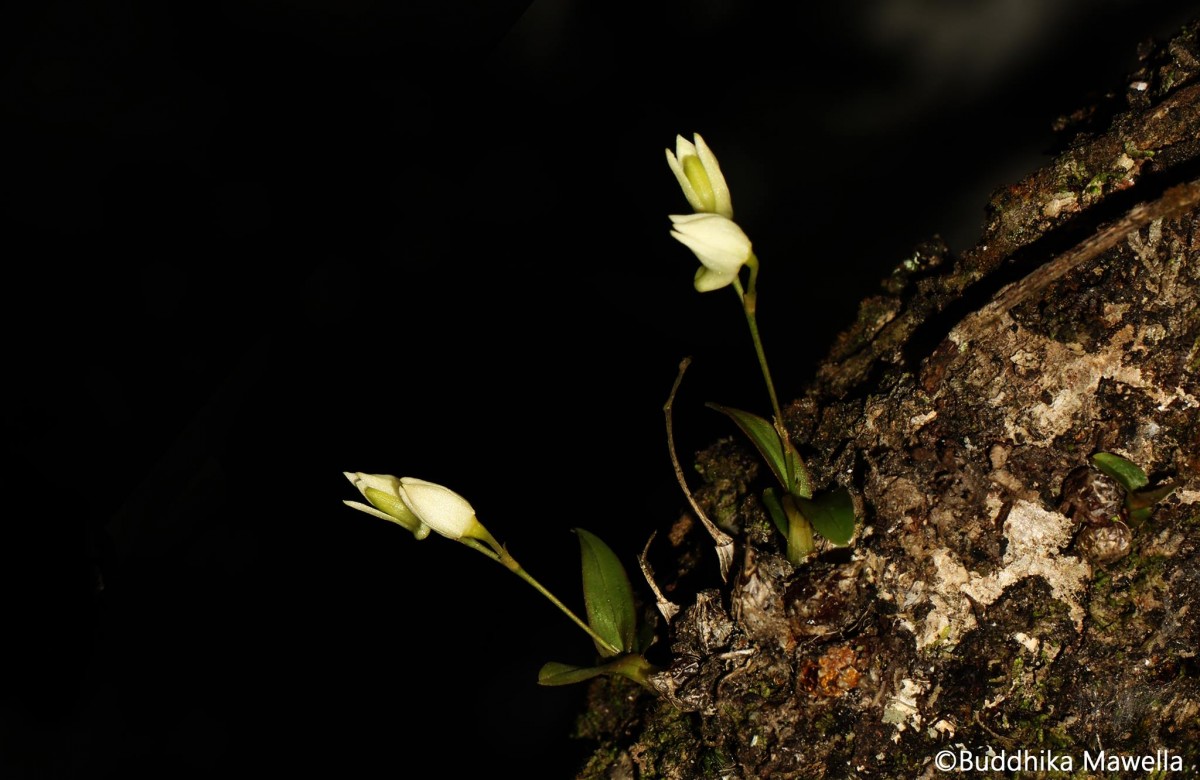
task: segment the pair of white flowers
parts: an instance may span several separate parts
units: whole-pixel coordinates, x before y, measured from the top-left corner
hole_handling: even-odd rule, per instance
[[[750,239],[732,219],[733,212],[729,190],[715,156],[697,132],[693,143],[677,135],[676,151],[666,150],[667,160],[695,214],[686,215],[670,215],[673,226],[671,235],[693,251],[702,264],[695,277],[695,288],[702,293],[730,285],[736,279],[741,269],[753,256]]]
[[[426,538],[431,530],[450,539],[461,540],[465,538],[486,539],[489,534],[478,520],[474,509],[463,497],[441,485],[410,477],[399,478],[389,475],[343,472],[369,503],[344,501],[348,506],[402,526],[414,534],[418,540]]]

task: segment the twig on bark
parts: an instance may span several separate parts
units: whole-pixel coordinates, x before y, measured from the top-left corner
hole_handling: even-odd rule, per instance
[[[1086,240],[1041,266],[1020,280],[1002,289],[993,300],[960,322],[953,331],[955,337],[960,343],[970,341],[994,326],[1001,316],[1020,303],[1033,297],[1077,267],[1100,256],[1131,234],[1158,220],[1173,218],[1188,211],[1200,203],[1200,180],[1171,187],[1155,200],[1140,203],[1134,206],[1117,221],[1100,229]]]
[[[695,499],[688,486],[675,449],[673,433],[673,419],[672,415],[673,403],[684,374],[691,361],[690,357],[682,360],[679,366],[679,370],[667,400],[663,407],[665,416],[668,448],[676,478],[697,516],[715,542],[722,580],[726,582],[733,555],[733,539],[722,531],[708,518]]]

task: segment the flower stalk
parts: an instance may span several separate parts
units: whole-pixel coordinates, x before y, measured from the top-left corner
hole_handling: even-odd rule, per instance
[[[752,252],[750,258],[746,263],[750,270],[748,285],[744,290],[739,279],[735,278],[732,284],[741,301],[756,354],[764,380],[773,412],[775,427],[783,446],[786,465],[786,474],[795,476],[796,481],[794,485],[787,485],[788,490],[804,498],[812,498],[811,485],[807,469],[793,445],[784,425],[782,411],[771,375],[757,322],[756,312],[757,298],[756,285],[758,269],[758,259]]]
[[[694,144],[678,135],[675,153],[666,150],[668,163],[689,203],[697,213],[683,216],[672,215],[672,236],[691,249],[701,263],[693,284],[700,293],[731,285],[740,299],[773,412],[772,424],[781,448],[783,463],[781,479],[789,495],[802,499],[812,499],[811,481],[806,467],[794,446],[785,425],[782,411],[770,372],[757,322],[757,283],[759,263],[748,237],[732,219],[733,213],[728,187],[715,156],[697,133]],[[796,564],[814,550],[812,524],[793,500],[785,502],[788,530],[788,558]],[[742,267],[749,268],[747,285],[743,287],[741,277]]]
[[[462,540],[465,545],[496,561],[530,585],[553,604],[578,626],[588,634],[594,641],[614,655],[619,654],[620,650],[602,637],[523,568],[503,546],[488,533],[482,540],[470,539]]]
[[[532,586],[589,635],[599,646],[614,656],[621,651],[602,637],[524,569],[478,520],[474,509],[462,496],[441,485],[410,477],[397,478],[390,475],[367,474],[359,472],[343,473],[369,503],[345,501],[348,506],[397,524],[412,532],[419,539],[423,539],[432,531],[459,542],[499,563]]]

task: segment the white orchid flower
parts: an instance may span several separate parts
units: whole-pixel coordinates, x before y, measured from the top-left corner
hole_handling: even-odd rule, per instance
[[[694,284],[697,291],[706,292],[726,287],[734,281],[741,269],[753,256],[751,241],[739,226],[729,218],[714,213],[702,213],[689,215],[670,215],[673,227],[671,235],[693,251],[702,264],[695,277]]]
[[[676,151],[666,150],[668,164],[675,175],[688,201],[696,212],[717,214],[732,219],[733,212],[729,190],[717,160],[700,135],[696,133],[694,137],[695,143],[689,142],[681,135],[677,136]]]
[[[354,501],[344,501],[348,506],[400,525],[410,531],[419,539],[427,538],[431,530],[451,539],[458,540],[465,538],[486,539],[489,534],[476,517],[474,509],[462,496],[440,485],[411,477],[398,478],[391,475],[368,474],[359,472],[343,472],[346,476],[364,496],[370,505]]]

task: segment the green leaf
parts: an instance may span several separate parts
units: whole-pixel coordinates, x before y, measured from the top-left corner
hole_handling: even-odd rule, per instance
[[[623,676],[637,683],[653,693],[658,694],[650,681],[650,676],[658,670],[642,656],[637,654],[624,654],[600,666],[582,667],[556,662],[548,662],[539,670],[538,683],[547,686],[558,686],[581,682],[602,675]]]
[[[790,492],[797,482],[796,464],[793,463],[789,474],[785,457],[784,448],[777,431],[771,422],[755,414],[709,402],[705,405],[728,416],[746,435],[757,448],[783,487]]]
[[[768,488],[763,491],[762,497],[764,504],[773,522],[781,534],[786,537],[788,534],[788,520],[784,509],[781,503],[778,495],[774,488]]]
[[[1128,494],[1126,504],[1129,509],[1134,511],[1148,509],[1171,494],[1177,486],[1173,483],[1168,483],[1157,488],[1141,490]]]
[[[576,528],[581,548],[583,589],[589,624],[593,630],[621,652],[629,651],[633,647],[636,631],[636,614],[632,590],[627,574],[616,555],[602,540],[584,529]],[[615,654],[595,642],[602,656],[609,657]]]
[[[1143,470],[1133,463],[1119,456],[1105,452],[1100,452],[1092,455],[1092,462],[1098,469],[1112,478],[1122,485],[1127,492],[1132,493],[1144,487],[1149,483],[1149,479]]]
[[[584,681],[610,672],[604,667],[580,667],[557,662],[547,662],[538,672],[538,684],[546,686],[558,686],[571,684]]]
[[[856,523],[853,502],[849,492],[843,488],[837,489],[820,494],[812,500],[799,497],[795,497],[798,506],[805,517],[819,534],[834,544],[839,546],[846,545],[854,534]]]

